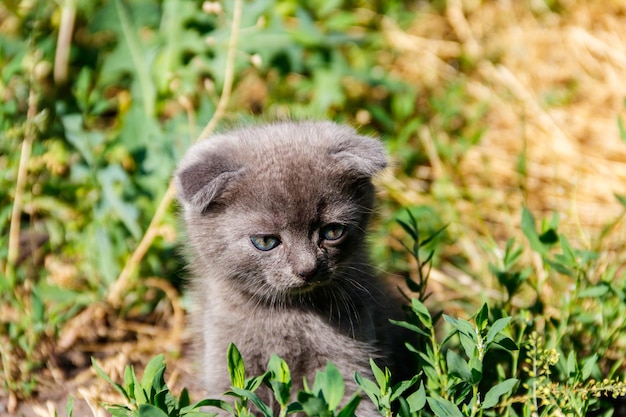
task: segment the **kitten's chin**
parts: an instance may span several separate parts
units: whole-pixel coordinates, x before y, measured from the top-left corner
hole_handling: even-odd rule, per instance
[[[329,281],[325,281],[321,282],[307,282],[300,286],[296,286],[292,287],[287,290],[287,294],[296,296],[311,293],[318,289],[327,285]]]
[[[283,281],[266,282],[261,291],[257,292],[255,295],[271,302],[281,299],[285,300],[285,301],[289,299],[302,301],[302,296],[309,296],[320,290],[330,286],[333,280],[331,276],[324,276],[323,279],[317,279],[308,281],[296,278],[297,277]]]

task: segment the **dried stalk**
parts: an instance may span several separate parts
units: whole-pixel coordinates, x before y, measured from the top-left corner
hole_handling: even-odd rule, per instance
[[[19,242],[21,223],[22,206],[24,191],[26,185],[28,170],[28,163],[36,133],[36,128],[35,119],[37,111],[37,98],[34,90],[31,86],[28,101],[27,119],[25,125],[24,139],[22,143],[21,153],[17,176],[15,193],[10,222],[7,263],[5,272],[7,277],[13,276],[12,272],[19,255]]]
[[[159,205],[151,221],[149,226],[139,244],[125,265],[108,295],[107,300],[112,306],[119,306],[124,290],[128,288],[128,283],[133,272],[144,257],[158,233],[158,227],[166,213],[175,195],[174,181],[170,181],[168,188]],[[224,85],[217,107],[209,122],[196,140],[203,139],[210,135],[224,115],[231,96],[234,79],[236,50],[238,41],[243,4],[242,0],[235,0],[231,30],[231,35],[229,40],[226,63]]]
[[[59,27],[59,33],[57,39],[57,43],[54,66],[54,79],[56,84],[61,84],[67,82],[70,46],[75,23],[76,11],[76,0],[65,0],[61,5],[61,19]]]

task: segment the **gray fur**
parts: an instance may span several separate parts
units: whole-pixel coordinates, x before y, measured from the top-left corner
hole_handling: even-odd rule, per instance
[[[194,276],[191,290],[195,298],[194,321],[201,335],[202,371],[205,386],[214,398],[227,390],[230,384],[226,368],[226,348],[233,341],[242,353],[249,376],[264,372],[271,354],[277,354],[289,363],[295,385],[298,389],[304,376],[311,384],[316,371],[332,360],[346,378],[347,394],[358,390],[352,378],[354,372],[369,376],[369,358],[389,357],[387,316],[392,309],[384,288],[375,278],[366,256],[365,232],[373,207],[375,193],[370,179],[386,166],[386,156],[380,141],[359,135],[351,128],[328,122],[282,122],[245,128],[214,136],[192,147],[179,165],[175,177],[179,199],[183,207]],[[279,235],[282,243],[273,250],[263,252],[253,246],[249,237],[258,234]],[[320,227],[336,223],[347,225],[347,234],[338,242],[322,241]],[[358,416],[379,416],[373,404],[364,400],[357,411]],[[272,397],[265,391],[264,400],[271,403]]]

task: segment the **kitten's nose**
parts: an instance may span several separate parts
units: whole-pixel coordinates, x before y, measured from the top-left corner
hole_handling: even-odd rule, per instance
[[[297,275],[307,282],[315,281],[318,274],[319,268],[315,265],[311,265],[313,266],[299,268],[296,272]]]

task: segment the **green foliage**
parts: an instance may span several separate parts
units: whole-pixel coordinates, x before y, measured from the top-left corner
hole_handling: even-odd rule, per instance
[[[209,417],[216,414],[203,412],[199,409],[206,405],[213,405],[214,402],[205,400],[191,405],[188,392],[184,389],[178,397],[173,395],[165,382],[164,376],[166,368],[163,355],[158,355],[150,360],[140,381],[131,366],[126,366],[124,373],[124,383],[120,384],[113,382],[108,376],[98,365],[96,361],[92,359],[92,364],[98,375],[112,385],[127,401],[129,405],[107,405],[106,409],[115,417],[151,417],[170,416]]]
[[[513,306],[510,302],[522,285],[533,285],[533,272],[523,272],[528,279],[511,285],[509,281],[498,278],[506,291],[506,301],[491,307],[485,303],[469,320],[442,314],[433,315],[419,298],[412,298],[408,320],[394,323],[419,335],[418,344],[406,343],[407,348],[416,355],[420,367],[409,381],[394,381],[389,368],[382,369],[371,359],[371,375],[354,374],[354,378],[366,398],[373,402],[384,417],[442,416],[447,417],[502,416],[542,416],[561,415],[584,416],[591,412],[608,412],[612,409],[606,399],[626,396],[626,385],[619,376],[612,375],[621,365],[621,361],[602,357],[608,350],[616,348],[619,337],[607,337],[586,349],[574,345],[572,341],[584,339],[574,333],[584,312],[577,303],[566,302],[564,317],[546,322],[542,313]],[[272,416],[275,412],[253,392],[263,384],[270,388],[280,408],[279,416],[300,412],[310,416],[353,416],[361,397],[356,394],[345,400],[344,379],[335,366],[329,363],[324,370],[318,371],[312,389],[306,383],[303,391],[292,393],[291,375],[287,364],[275,355],[270,359],[266,374],[246,379],[244,361],[236,347],[231,345],[228,351],[228,366],[233,387],[227,394],[235,398],[234,407],[220,400],[206,400],[205,404],[217,406],[233,415],[249,416],[251,404],[265,416]],[[565,237],[557,233],[558,218],[554,217],[537,232],[533,216],[525,209],[521,222],[531,251],[543,257],[545,268],[551,267],[554,274],[578,281],[573,297],[587,301],[601,299],[603,303],[613,302],[608,319],[617,320],[615,309],[615,301],[623,302],[624,291],[606,283],[589,286],[587,273],[597,257],[591,252],[574,249]],[[520,267],[522,249],[509,240],[500,265],[491,267],[496,276],[513,277]],[[434,236],[421,240],[416,220],[411,215],[409,222],[399,221],[415,245],[405,247],[413,256],[419,258],[421,246],[430,242]],[[432,253],[428,252],[426,260],[417,262],[420,280],[427,283]],[[621,321],[610,330],[613,335],[621,333],[623,325]],[[418,297],[425,299],[424,287],[417,285]],[[131,403],[139,396],[131,397],[127,388],[123,393]],[[153,365],[147,368],[148,375],[158,375]],[[156,391],[145,387],[143,376],[142,383],[146,393]],[[603,371],[608,365],[613,370],[608,375]],[[151,398],[145,393],[141,399]]]
[[[425,404],[425,398],[423,382],[419,389],[406,397],[402,396],[410,389],[411,389],[419,379],[421,375],[417,375],[408,381],[403,381],[391,386],[391,374],[389,369],[381,370],[372,359],[370,362],[371,367],[375,382],[355,373],[355,380],[362,390],[377,407],[383,416],[392,416],[392,407],[396,402],[400,402],[399,416],[409,416],[422,409]]]
[[[129,405],[106,405],[107,410],[115,417],[147,417],[168,416],[206,417],[215,416],[216,412],[202,411],[208,408],[216,408],[238,417],[251,416],[258,412],[265,417],[273,417],[273,411],[255,392],[263,383],[271,389],[280,407],[279,416],[301,412],[312,417],[350,417],[354,415],[361,398],[355,394],[344,403],[344,381],[342,376],[334,365],[329,363],[324,370],[318,371],[311,388],[305,383],[305,388],[297,393],[297,401],[291,401],[291,375],[287,364],[277,356],[273,356],[268,363],[268,371],[262,375],[246,378],[245,365],[242,357],[235,345],[231,344],[228,349],[227,358],[228,370],[231,377],[231,390],[224,394],[233,398],[233,403],[220,399],[206,399],[191,405],[186,389],[178,397],[172,394],[163,377],[166,369],[162,354],[154,357],[147,366],[140,382],[132,367],[126,367],[124,375],[124,385],[116,383],[92,360],[94,368],[100,377],[111,384],[126,400]]]
[[[489,309],[486,304],[477,312],[472,323],[466,320],[443,315],[444,320],[450,327],[450,331],[439,342],[433,320],[427,308],[418,299],[412,299],[412,313],[422,327],[406,322],[399,322],[398,325],[412,330],[428,340],[419,349],[411,344],[406,346],[418,356],[421,368],[425,377],[419,390],[406,399],[407,403],[421,405],[420,409],[409,406],[407,415],[429,415],[427,410],[423,410],[426,402],[432,413],[441,416],[469,416],[482,415],[487,410],[501,408],[505,398],[511,396],[518,383],[518,379],[513,377],[494,382],[486,380],[483,370],[486,356],[491,350],[498,349],[511,353],[518,351],[517,344],[506,335],[505,330],[509,325],[511,318],[500,318],[489,324]],[[454,338],[458,338],[458,344],[453,344]],[[401,407],[400,416],[406,409]]]

